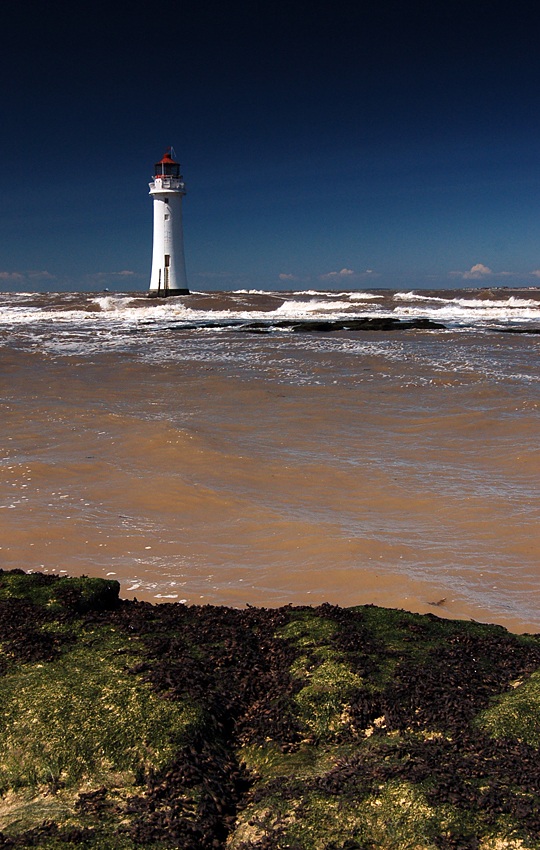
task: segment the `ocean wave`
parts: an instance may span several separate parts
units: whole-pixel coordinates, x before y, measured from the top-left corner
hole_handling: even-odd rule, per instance
[[[362,292],[349,292],[349,297],[351,301],[360,301],[369,300],[382,299],[384,296],[381,294]]]
[[[351,301],[380,299],[385,297],[381,294],[370,293],[366,292],[353,290],[354,291],[330,291],[309,289],[307,290],[298,290],[293,293],[297,296],[324,297],[330,299],[341,299],[345,297],[349,298]]]
[[[103,296],[93,297],[89,299],[89,303],[97,305],[101,311],[106,312],[112,311],[117,312],[122,311],[125,307],[127,305],[138,300],[137,296],[123,296],[120,300],[117,296],[111,295],[105,295]]]
[[[238,289],[231,292],[234,295],[238,294],[257,295],[266,295],[270,296],[275,295],[280,293],[273,290],[244,289]],[[208,294],[206,293],[194,293],[191,294]]]
[[[446,303],[450,300],[447,298],[432,296],[421,294],[413,290],[414,291],[400,292],[393,293],[394,300],[413,301],[430,301]]]
[[[529,308],[520,308],[518,313],[515,306],[510,306],[503,303],[485,305],[471,305],[466,302],[460,303],[451,301],[435,309],[426,308],[422,310],[414,306],[404,306],[395,308],[394,315],[399,316],[420,316],[444,322],[457,323],[465,320],[475,323],[492,322],[496,319],[500,322],[511,321],[540,321],[540,305],[535,303],[535,309]]]
[[[281,319],[284,315],[293,318],[320,312],[326,314],[330,312],[350,311],[350,302],[346,301],[334,301],[330,302],[320,301],[298,301],[293,300],[286,301],[273,311],[270,315],[280,316]]]
[[[345,293],[340,291],[336,291],[320,290],[308,289],[310,290],[295,290],[294,295],[317,297],[334,298],[342,298]]]
[[[450,303],[465,307],[481,308],[486,309],[497,309],[502,307],[520,309],[531,307],[540,310],[540,302],[532,299],[526,299],[518,298],[514,296],[510,296],[505,300],[469,299],[465,298],[453,299]]]
[[[540,309],[540,301],[532,299],[525,299],[511,295],[506,298],[474,298],[461,297],[463,298],[435,296],[424,294],[414,291],[408,292],[398,292],[394,293],[393,298],[398,301],[421,302],[430,302],[448,305],[454,305],[473,308],[477,307],[483,309],[506,307],[520,309],[529,307]]]

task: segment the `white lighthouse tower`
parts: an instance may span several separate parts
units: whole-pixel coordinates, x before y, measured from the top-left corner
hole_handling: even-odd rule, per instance
[[[172,149],[169,149],[160,162],[155,164],[154,181],[149,184],[154,210],[152,271],[149,292],[149,297],[163,297],[189,294],[185,265],[183,238],[182,211],[182,200],[186,192],[179,164],[171,156]]]

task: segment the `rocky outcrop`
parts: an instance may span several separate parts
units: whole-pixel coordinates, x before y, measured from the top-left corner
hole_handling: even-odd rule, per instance
[[[495,329],[500,332],[512,334],[521,334],[540,335],[540,328],[532,327],[523,327],[519,328],[513,327],[502,327]]]
[[[358,331],[381,331],[379,332],[406,330],[445,330],[446,325],[423,318],[409,319],[405,320],[389,317],[381,317],[372,316],[347,319],[312,320],[277,320],[273,318],[267,321],[251,322],[229,321],[203,322],[170,326],[167,330],[192,330],[204,328],[225,327],[248,333],[269,333],[274,330],[284,329],[296,333],[329,333],[339,331],[353,332]]]
[[[273,321],[270,325],[266,323],[250,323],[242,325],[240,329],[247,332],[264,332],[274,329],[284,328],[296,333],[326,333],[340,331],[378,331],[417,330],[434,330],[445,329],[445,325],[423,318],[404,320],[387,317],[362,317],[353,319],[309,320],[300,321],[288,320]]]
[[[17,573],[0,573],[0,848],[82,848],[214,850],[367,850],[540,847],[540,726],[540,636],[513,635],[500,627],[368,606],[345,609],[330,605],[240,610],[212,606],[158,605],[118,599],[116,582]]]

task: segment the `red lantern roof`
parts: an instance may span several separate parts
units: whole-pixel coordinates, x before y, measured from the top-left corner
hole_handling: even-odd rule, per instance
[[[174,160],[173,160],[170,153],[171,149],[169,148],[160,161],[160,164],[179,164]]]

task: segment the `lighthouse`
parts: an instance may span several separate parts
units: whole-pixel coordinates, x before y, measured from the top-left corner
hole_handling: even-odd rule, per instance
[[[183,238],[182,211],[182,200],[186,192],[179,164],[171,157],[172,149],[169,149],[154,168],[154,181],[149,183],[150,194],[153,198],[153,245],[152,266],[149,293],[149,297],[164,297],[189,294],[185,265]]]

